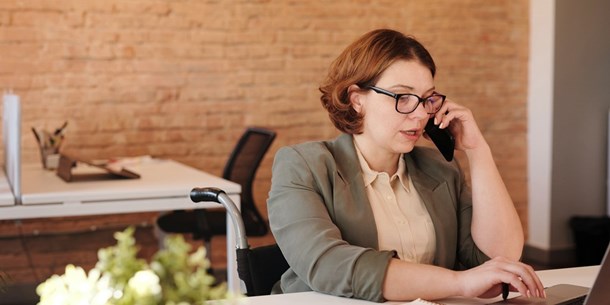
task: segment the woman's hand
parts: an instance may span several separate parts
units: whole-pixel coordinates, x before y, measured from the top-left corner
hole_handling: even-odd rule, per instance
[[[501,257],[496,257],[481,265],[468,270],[458,272],[458,281],[461,285],[461,295],[468,297],[476,297],[489,298],[498,296],[501,292],[501,287],[502,283],[509,283],[511,291],[517,291],[523,295],[529,297],[545,297],[544,287],[532,268],[528,265]]]
[[[441,109],[434,115],[435,123],[440,129],[448,128],[449,132],[453,135],[455,139],[456,149],[464,151],[473,150],[487,145],[485,140],[477,125],[472,112],[468,108],[447,100]]]

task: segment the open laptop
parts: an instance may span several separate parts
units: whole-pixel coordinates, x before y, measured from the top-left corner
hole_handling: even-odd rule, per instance
[[[539,298],[528,298],[521,296],[503,301],[497,302],[492,304],[515,304],[558,305],[605,305],[610,304],[610,257],[609,259],[610,245],[606,251],[598,274],[591,289],[584,287],[575,285],[567,284],[554,285],[545,289],[547,298],[543,299]]]

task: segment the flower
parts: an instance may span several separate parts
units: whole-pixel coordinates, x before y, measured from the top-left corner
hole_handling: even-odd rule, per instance
[[[167,236],[165,249],[160,250],[154,255],[150,264],[136,256],[138,250],[133,235],[134,229],[130,227],[124,231],[115,233],[117,245],[98,250],[98,261],[95,267],[87,274],[83,268],[72,265],[66,266],[64,275],[54,275],[38,286],[36,291],[40,298],[38,305],[187,305],[203,304],[206,300],[232,298],[227,292],[226,284],[215,285],[215,279],[205,271],[210,265],[205,256],[205,250],[201,247],[191,254],[191,245],[185,242],[181,235]]]
[[[155,273],[150,270],[142,270],[137,272],[132,278],[130,278],[127,285],[129,289],[132,289],[137,297],[147,297],[154,296],[152,297],[160,296],[161,292],[161,287],[159,281],[159,277]]]
[[[109,304],[109,300],[114,296],[114,290],[110,285],[110,277],[107,275],[101,276],[100,271],[94,268],[87,275],[83,269],[70,264],[65,269],[65,274],[61,276],[54,275],[42,284],[37,287],[36,291],[41,297],[39,305],[72,304],[81,304],[102,305]]]

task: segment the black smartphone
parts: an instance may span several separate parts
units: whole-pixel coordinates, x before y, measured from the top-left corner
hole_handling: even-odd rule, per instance
[[[454,138],[449,131],[445,129],[441,129],[436,125],[434,125],[434,118],[430,118],[425,127],[425,131],[447,161],[452,161],[454,153],[455,143]]]

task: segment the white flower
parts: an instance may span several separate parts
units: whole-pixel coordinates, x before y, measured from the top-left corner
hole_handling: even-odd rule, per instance
[[[151,270],[142,270],[135,273],[133,277],[129,279],[128,283],[128,287],[133,290],[138,297],[157,296],[161,294],[161,289],[159,277]]]
[[[145,260],[136,257],[137,248],[133,234],[133,229],[129,228],[114,235],[118,245],[102,249],[98,253],[99,263],[87,274],[81,267],[67,266],[63,275],[54,275],[38,286],[36,291],[40,298],[38,305],[153,305],[161,304],[176,305],[201,304],[205,301],[212,298],[218,299],[227,297],[225,285],[213,286],[214,278],[205,272],[209,264],[202,246],[189,256],[190,246],[180,235],[167,237],[172,246],[159,251],[148,265]]]
[[[114,291],[110,286],[110,278],[107,276],[101,276],[100,271],[94,268],[90,271],[88,276],[82,268],[72,265],[68,265],[65,270],[65,274],[61,276],[54,275],[46,281],[37,287],[37,292],[40,296],[40,301],[37,305],[104,305],[108,304],[113,295]]]

